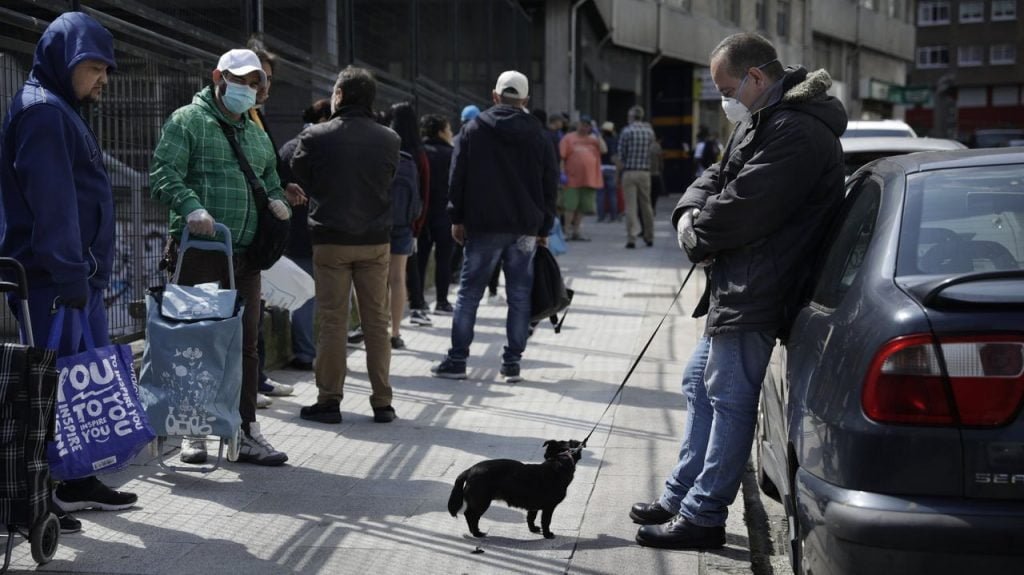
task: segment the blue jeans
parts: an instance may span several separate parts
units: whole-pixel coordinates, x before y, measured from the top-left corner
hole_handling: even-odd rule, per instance
[[[464,249],[464,261],[461,272],[461,281],[454,308],[451,347],[446,357],[455,362],[464,363],[469,356],[469,349],[474,337],[474,329],[478,306],[493,271],[499,260],[503,261],[508,307],[506,326],[507,344],[504,349],[503,363],[518,363],[525,349],[531,313],[531,297],[533,281],[533,259],[536,249],[536,237],[504,233],[478,234],[466,237]]]
[[[678,462],[665,484],[665,490],[658,502],[664,509],[675,512],[693,524],[708,527],[725,525],[729,504],[734,501],[751,451],[760,391],[775,341],[774,332],[738,332],[703,337],[698,343],[684,372],[682,388],[687,400],[688,416]]]
[[[597,190],[597,210],[598,220],[602,222],[605,218],[614,219],[617,214],[616,171],[614,165],[602,165],[601,169],[604,183],[604,187]]]
[[[316,355],[316,343],[313,335],[315,308],[315,296],[298,309],[292,312],[291,321],[292,349],[295,361],[312,363]],[[293,261],[306,272],[313,276],[312,257],[308,258],[294,258]]]

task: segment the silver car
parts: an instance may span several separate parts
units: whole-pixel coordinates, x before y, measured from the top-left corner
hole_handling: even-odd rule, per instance
[[[758,471],[763,491],[783,502],[790,523],[791,557],[795,573],[834,574],[1024,573],[1024,250],[1024,149],[917,153],[880,160],[863,167],[848,181],[846,198],[818,263],[815,280],[784,344],[776,347],[773,364],[764,382],[756,443]]]

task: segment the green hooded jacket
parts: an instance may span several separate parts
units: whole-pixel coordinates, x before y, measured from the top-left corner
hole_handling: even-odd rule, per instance
[[[196,209],[205,208],[215,221],[225,225],[231,230],[233,247],[239,252],[252,243],[257,227],[257,217],[255,203],[237,159],[219,124],[218,119],[235,127],[238,140],[255,174],[262,182],[271,200],[285,198],[276,169],[276,154],[267,134],[245,115],[235,122],[222,113],[215,103],[212,88],[206,87],[194,96],[192,103],[175,110],[165,124],[151,164],[150,180],[152,197],[170,208],[170,233],[179,239],[187,215]]]

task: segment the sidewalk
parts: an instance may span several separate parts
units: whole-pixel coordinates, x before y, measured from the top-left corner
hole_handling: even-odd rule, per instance
[[[241,573],[248,575],[292,573],[553,573],[588,574],[655,573],[749,573],[751,568],[742,494],[730,511],[727,548],[714,552],[673,552],[641,548],[633,542],[637,527],[626,516],[631,503],[655,499],[667,472],[674,466],[686,414],[680,388],[681,370],[704,324],[688,318],[703,288],[703,275],[696,273],[628,385],[590,440],[565,501],[555,511],[551,527],[557,537],[549,541],[526,530],[525,513],[495,502],[480,522],[488,537],[479,541],[468,534],[464,517],[451,518],[445,507],[454,478],[465,468],[484,459],[509,458],[538,463],[545,439],[582,439],[596,422],[635,357],[669,305],[688,268],[667,217],[677,197],[660,200],[654,248],[625,249],[624,223],[585,223],[592,243],[570,242],[570,252],[558,258],[576,297],[560,335],[544,322],[531,339],[522,363],[524,382],[509,385],[498,379],[505,313],[503,295],[482,303],[466,381],[435,380],[428,371],[448,347],[451,316],[434,316],[434,328],[401,327],[408,349],[394,353],[391,370],[398,421],[387,425],[372,423],[363,351],[351,351],[342,425],[318,425],[298,419],[298,408],[315,400],[316,390],[309,372],[277,371],[270,377],[296,386],[296,393],[259,412],[265,436],[291,459],[284,468],[229,463],[211,474],[165,473],[147,456],[106,481],[139,494],[139,507],[122,513],[82,512],[83,532],[63,537],[55,560],[37,571],[25,543],[19,537],[11,572],[184,574]],[[177,449],[168,448],[168,457],[176,464]]]

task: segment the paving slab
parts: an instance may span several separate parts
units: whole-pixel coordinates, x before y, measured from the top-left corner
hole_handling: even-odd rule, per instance
[[[589,243],[571,242],[559,261],[576,297],[559,335],[543,322],[530,340],[522,364],[523,382],[508,385],[497,376],[504,338],[505,299],[501,295],[483,300],[465,382],[431,378],[429,371],[449,346],[451,316],[435,315],[433,327],[401,326],[408,349],[393,353],[392,376],[398,420],[388,425],[372,423],[364,349],[348,347],[348,372],[340,426],[300,421],[298,407],[315,401],[316,391],[311,372],[285,370],[269,373],[275,380],[295,385],[295,396],[274,398],[273,406],[258,413],[265,437],[290,456],[288,464],[275,469],[227,462],[210,474],[168,472],[158,467],[156,454],[142,453],[130,467],[104,478],[111,485],[140,494],[139,506],[124,512],[82,512],[83,532],[63,537],[54,561],[37,569],[24,542],[15,546],[11,573],[241,574],[490,573],[617,574],[632,573],[720,574],[752,571],[742,496],[730,509],[727,548],[710,553],[643,549],[633,541],[637,528],[626,515],[631,504],[656,498],[676,459],[687,415],[680,389],[681,373],[704,324],[688,317],[703,290],[703,274],[696,273],[675,303],[671,303],[687,270],[668,219],[669,198],[657,218],[654,247],[626,250],[624,224],[586,222]],[[487,538],[471,538],[462,515],[452,518],[446,508],[452,482],[462,470],[484,459],[509,458],[538,463],[546,439],[581,439],[594,429],[565,501],[555,510],[550,541],[528,531],[524,512],[495,502],[480,521]],[[663,317],[664,323],[622,394],[607,408],[627,371]],[[176,464],[178,439],[166,441],[161,456]]]

